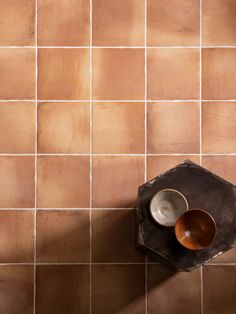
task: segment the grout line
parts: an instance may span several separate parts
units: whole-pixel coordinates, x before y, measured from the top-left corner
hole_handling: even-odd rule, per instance
[[[200,132],[199,137],[200,135],[200,142],[199,140],[200,146],[200,165],[202,165],[202,152],[203,148],[202,139],[203,141],[202,134],[203,134],[202,131],[202,34],[203,36],[202,28],[203,24],[202,23],[202,0],[200,0],[200,51],[199,49],[200,55],[200,89],[199,93],[200,97],[200,104],[199,102],[200,110]],[[200,269],[200,276],[201,292],[201,296],[200,294],[201,300],[201,314],[204,314],[203,305],[203,266],[201,266]]]
[[[90,211],[90,208],[58,208],[54,207],[55,208],[38,208],[37,211],[73,211]],[[136,208],[131,208],[133,207],[127,208],[106,208],[102,207],[100,208],[91,208],[93,211],[104,210],[108,210],[106,211],[113,210],[136,210]],[[0,208],[0,211],[11,211],[9,210],[16,211],[31,211],[36,209],[34,208]]]
[[[144,69],[145,87],[144,85],[145,90],[144,95],[145,101],[145,105],[144,124],[144,129],[145,135],[144,133],[145,139],[145,160],[144,171],[144,175],[145,183],[147,180],[147,69],[148,71],[147,64],[147,0],[144,0],[144,7],[145,5],[144,14],[144,20],[145,26],[144,24],[145,34],[145,56]],[[145,266],[144,270],[145,272],[144,276],[145,280],[145,314],[148,314],[148,304],[147,299],[148,295],[147,286],[147,256],[145,256]]]
[[[164,46],[94,46],[90,45],[88,46],[37,46],[38,48],[43,49],[91,49],[89,48],[96,49],[146,49],[144,48],[153,49],[199,49],[199,45],[188,45]],[[221,49],[235,49],[236,47],[235,45],[202,45],[202,48],[207,49],[207,48],[212,49],[216,48]],[[32,49],[36,47],[34,46],[29,46],[31,45],[27,46],[0,46],[0,49]]]
[[[15,263],[17,262],[11,263],[12,262],[6,263],[0,263],[0,266],[22,266],[27,265],[32,266],[37,265],[43,265],[41,266],[47,265],[51,266],[58,265],[88,265],[88,266],[92,264],[93,265],[145,265],[145,262],[92,262],[94,263],[86,262],[36,262],[38,263],[30,262],[23,262]]]
[[[32,265],[30,266],[39,265],[87,265],[145,265],[158,265],[161,263],[159,262],[111,262],[63,262],[35,262],[37,263],[31,262],[3,262],[5,263],[0,263],[0,266],[15,266],[22,265],[20,266],[27,265]],[[236,266],[236,262],[234,263],[208,263],[204,265],[204,267],[213,266]],[[201,273],[201,269],[200,267],[200,271]]]
[[[37,99],[38,103],[45,103],[43,102],[51,103],[55,103],[53,102],[60,103],[68,102],[73,103],[91,103],[89,102],[96,103],[138,103],[142,102],[153,103],[161,103],[166,102],[170,103],[177,102],[187,103],[191,102],[199,102],[199,100],[193,99],[174,99],[152,100],[148,99],[126,100],[117,99],[119,100],[95,100],[91,99],[91,100],[87,99],[83,100],[79,99],[59,100],[61,99],[49,100],[41,100]],[[0,103],[7,102],[14,102],[12,103],[19,102],[35,102],[35,99],[0,99]],[[202,99],[202,102],[236,102],[236,99],[224,99],[216,100],[218,99],[212,100],[213,99],[206,100],[208,99]]]
[[[202,130],[202,0],[200,0],[200,51],[199,49],[200,55],[200,87],[199,85],[200,91],[199,89],[200,101],[199,105],[200,107],[200,141],[199,140],[200,146],[200,165],[202,165]]]
[[[121,154],[103,153],[99,154],[93,153],[95,154],[83,153],[79,154],[75,153],[76,154],[52,153],[45,154],[41,153],[36,154],[34,153],[24,154],[0,153],[0,157],[18,157],[37,156],[35,157],[47,156],[51,157],[55,156],[59,156],[64,157],[62,156],[75,157],[89,156],[102,157],[113,157],[111,156],[117,157],[122,156],[126,157],[130,157],[134,156],[139,157],[151,156],[155,157],[162,156],[209,156],[236,156],[236,152],[230,153],[204,153],[198,152],[200,153],[174,153],[170,154],[166,153],[156,154],[149,153],[135,154],[131,154],[127,153]]]
[[[203,292],[204,292],[203,281],[203,266],[201,266],[200,268],[200,272],[201,288],[201,314],[205,313],[204,312],[204,302],[203,304],[204,299]]]
[[[236,266],[236,262],[232,262],[230,263],[208,263],[204,266]]]
[[[35,73],[36,77],[35,78],[35,109],[35,158],[35,199],[34,220],[34,280],[33,309],[33,313],[35,314],[36,312],[36,259],[36,251],[37,233],[36,229],[37,211],[37,161],[38,145],[37,141],[38,129],[38,45],[38,0],[35,0],[35,67],[36,65]]]
[[[89,49],[90,53],[90,205],[89,214],[90,230],[89,228],[90,234],[90,248],[89,263],[90,261],[89,268],[89,285],[90,289],[89,298],[89,304],[90,314],[92,314],[92,181],[93,183],[92,176],[92,166],[93,162],[92,158],[93,136],[93,100],[92,102],[93,96],[93,75],[92,77],[93,71],[93,52],[92,45],[93,41],[92,34],[93,30],[92,25],[92,14],[93,4],[92,0],[90,0],[90,45]]]

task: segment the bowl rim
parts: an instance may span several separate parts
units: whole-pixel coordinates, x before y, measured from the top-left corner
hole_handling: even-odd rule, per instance
[[[176,230],[178,219],[179,221],[182,217],[182,216],[186,215],[186,212],[184,212],[181,216],[180,215],[176,221],[175,228],[175,234],[176,238],[181,245],[182,246],[187,249],[193,251],[197,251],[208,248],[214,241],[216,237],[217,231],[217,226],[214,217],[209,213],[206,210],[198,208],[191,208],[187,211],[190,212],[195,211],[199,212],[203,212],[205,214],[210,218],[213,223],[214,227],[214,236],[211,241],[207,246],[199,248],[200,249],[193,249],[186,246],[181,242],[180,241],[178,237],[177,238]]]
[[[152,196],[149,206],[149,208],[151,215],[155,222],[162,226],[167,227],[172,227],[176,225],[176,221],[174,224],[170,225],[164,224],[159,222],[154,215],[153,211],[152,210],[152,205],[155,198],[162,192],[164,192],[169,191],[174,192],[179,195],[184,199],[186,206],[186,210],[179,216],[181,216],[186,212],[189,210],[189,205],[187,200],[185,196],[179,191],[175,189],[167,188],[163,189],[162,189],[157,192]],[[177,221],[177,220],[179,217],[175,220]]]

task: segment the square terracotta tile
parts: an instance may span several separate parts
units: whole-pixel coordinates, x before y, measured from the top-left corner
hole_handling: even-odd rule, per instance
[[[140,100],[144,99],[144,91],[145,87],[144,76],[144,49],[119,49],[101,48],[99,49],[93,49],[93,99],[102,100]]]
[[[199,153],[200,145],[200,122],[199,103],[186,103],[174,102],[172,103],[165,102],[161,103],[148,103],[147,137],[148,153],[165,153],[163,154],[172,153]]]
[[[34,223],[34,218],[33,211],[18,211],[10,210],[8,211],[4,210],[0,210],[0,239],[1,237],[0,246],[0,263],[33,262],[33,245]]]
[[[89,103],[40,103],[38,106],[38,151],[41,153],[89,153],[90,149],[90,107]]]
[[[144,103],[93,103],[93,153],[125,153],[127,154],[144,153],[145,143],[145,129],[144,125],[145,109]]]
[[[137,251],[136,246],[135,221],[136,214],[134,210],[94,210],[92,213],[92,261],[95,262],[144,262],[144,256]]]
[[[90,0],[56,0],[58,1],[50,0],[38,0],[38,44],[48,46],[89,46],[90,40]]]
[[[4,48],[0,50],[0,71],[1,75],[0,80],[0,99],[34,99],[36,86],[35,81],[35,71],[36,67],[35,60],[35,49],[25,48]]]
[[[203,45],[236,45],[236,24],[235,17],[234,13],[236,9],[236,4],[234,0],[223,0],[225,1],[217,0],[204,0],[203,3]]]
[[[208,100],[213,100],[236,99],[236,91],[234,83],[236,79],[236,74],[235,70],[236,64],[236,49],[230,48],[205,48],[202,52],[202,77],[203,81],[202,88],[203,99]]]
[[[236,247],[233,248],[217,257],[211,261],[209,262],[212,263],[236,263]]]
[[[89,206],[89,187],[90,161],[88,156],[42,156],[38,158],[38,208],[81,208]]]
[[[0,299],[0,312],[6,314],[33,314],[33,294],[34,288],[33,279],[33,266],[25,266],[15,265],[13,266],[0,266],[0,292],[1,290]]]
[[[236,103],[230,102],[216,102],[212,103],[203,102],[202,107],[202,114],[203,136],[203,153],[232,153],[236,152]]]
[[[30,45],[34,45],[35,41],[35,0],[23,0],[21,1],[10,0],[6,1],[0,1],[0,10],[1,14],[0,21],[1,28],[0,29],[0,46],[13,46],[20,45],[25,46]]]
[[[98,46],[144,46],[145,26],[145,4],[143,0],[93,0],[93,45]]]
[[[80,262],[89,262],[89,256],[90,238],[89,229],[90,231],[89,222],[89,211],[77,211],[71,210],[61,211],[49,211],[41,210],[37,212],[37,261],[40,262]]]
[[[89,314],[89,266],[85,265],[46,265],[44,266],[37,266],[36,275],[36,287],[37,291],[36,298],[36,314],[53,314],[51,313],[63,314],[67,313],[74,314]]]
[[[165,314],[169,313],[174,314],[189,314],[191,311],[191,314],[201,314],[201,286],[200,269],[196,270],[189,273],[187,272],[175,272],[164,266],[160,264],[161,265],[150,264],[152,265],[148,265],[148,314]]]
[[[171,49],[165,48],[148,49],[147,67],[147,87],[148,99],[159,100],[163,100],[186,99],[191,100],[198,99],[200,90],[199,72],[199,57],[200,59],[199,49],[189,48],[173,48]]]
[[[203,300],[204,309],[204,313],[211,314],[221,313],[234,314],[236,306],[235,292],[236,288],[236,266],[218,266],[205,266],[203,274],[204,293]]]
[[[1,133],[0,142],[0,153],[35,153],[35,107],[36,109],[35,103],[19,102],[7,102],[5,103],[0,103],[0,135]]]
[[[184,155],[180,156],[148,156],[147,161],[147,176],[148,180],[149,180],[172,168],[179,164],[185,160],[188,159],[196,163],[200,164],[200,156],[192,155]]]
[[[108,314],[112,313],[121,314],[145,314],[145,274],[144,265],[97,265],[92,267],[92,314]]]
[[[200,0],[172,0],[168,1],[162,0],[148,0],[148,46],[159,46],[192,45],[199,45],[200,41]]]
[[[138,187],[144,183],[144,158],[135,156],[93,156],[93,198],[92,196],[93,203],[93,207],[102,208],[133,208],[136,206],[137,192]]]
[[[30,156],[1,156],[0,159],[0,208],[34,208],[35,204],[35,189],[34,184],[35,180],[34,176],[35,170],[35,161],[34,157]]]
[[[235,173],[236,165],[236,156],[203,156],[203,166],[214,172],[220,176],[233,183],[234,184],[236,184],[236,171]]]
[[[39,99],[44,100],[67,100],[76,99],[80,100],[89,99],[89,73],[90,69],[89,56],[89,49],[62,49],[42,48],[38,50],[38,91]]]

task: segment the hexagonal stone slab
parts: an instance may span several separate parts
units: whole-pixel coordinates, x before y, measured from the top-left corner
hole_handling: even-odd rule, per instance
[[[148,254],[154,254],[163,261],[175,267],[186,271],[190,271],[198,267],[233,247],[236,245],[236,187],[232,184],[223,179],[204,168],[188,160],[182,163],[139,187],[138,196],[137,222],[138,226],[137,230],[138,234],[138,246]],[[189,208],[200,208],[205,210],[211,214],[215,220],[217,227],[217,233],[214,242],[207,248],[197,251],[191,251],[182,247],[176,239],[173,227],[163,227],[157,224],[151,216],[149,208],[150,201],[154,194],[163,189],[169,189],[167,188],[175,189],[184,194],[187,199],[189,204]]]

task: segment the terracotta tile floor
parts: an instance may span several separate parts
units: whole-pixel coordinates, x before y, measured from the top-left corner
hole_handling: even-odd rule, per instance
[[[235,0],[20,0],[2,0],[0,4],[0,302],[0,313],[9,314],[212,314],[235,313],[236,254],[234,249],[219,257],[206,266],[191,273],[175,273],[138,252],[135,247],[135,210],[138,185],[185,160],[189,159],[206,167],[236,184],[236,33]]]

